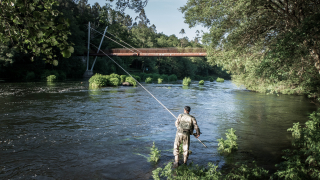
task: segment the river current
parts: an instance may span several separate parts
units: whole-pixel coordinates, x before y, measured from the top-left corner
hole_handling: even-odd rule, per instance
[[[152,179],[152,170],[163,166],[174,159],[172,152],[176,129],[174,117],[140,87],[107,87],[95,89],[90,89],[87,82],[76,81],[51,83],[43,82],[21,83],[0,83],[0,179],[39,179],[43,180],[60,179]],[[308,115],[317,108],[304,97],[289,95],[269,95],[251,92],[236,86],[230,80],[223,83],[205,81],[205,86],[199,86],[196,81],[189,87],[184,87],[180,84],[143,84],[153,94],[176,116],[183,112],[183,107],[187,105],[191,107],[191,115],[195,116],[202,133],[199,138],[209,147],[207,148],[191,136],[191,154],[188,161],[196,164],[203,165],[212,162],[222,168],[228,168],[230,164],[241,161],[254,160],[261,166],[272,170],[275,164],[281,162],[282,150],[291,148],[291,133],[286,131],[296,122],[303,123],[308,120]],[[231,159],[218,154],[218,138],[225,137],[226,129],[234,128],[238,137],[239,149]],[[153,164],[147,161],[153,141],[161,152],[161,158],[157,164]]]

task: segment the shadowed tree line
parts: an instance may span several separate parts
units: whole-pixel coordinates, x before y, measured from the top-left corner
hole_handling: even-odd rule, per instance
[[[86,69],[86,65],[81,58],[87,50],[88,29],[87,31],[88,22],[91,22],[91,27],[101,32],[107,27],[110,34],[105,34],[110,37],[114,36],[137,48],[156,48],[167,47],[190,48],[201,48],[204,46],[199,43],[199,36],[190,41],[187,37],[178,38],[174,35],[169,36],[162,33],[158,33],[155,25],[150,23],[143,8],[146,6],[148,1],[124,1],[120,0],[116,1],[116,7],[113,9],[109,2],[113,0],[107,1],[106,5],[101,6],[97,3],[91,5],[85,0],[52,0],[48,1],[34,0],[27,3],[20,1],[6,0],[1,5],[1,22],[9,25],[4,28],[0,29],[0,35],[3,39],[0,42],[0,78],[22,81],[29,80],[43,79],[48,74],[56,74],[61,80],[67,78],[81,78]],[[211,76],[216,76],[228,78],[229,74],[222,70],[214,64],[208,63],[206,57],[113,57],[119,64],[133,73],[143,73],[175,74],[181,79],[186,76],[196,79],[205,79]],[[123,74],[122,70],[105,57],[98,57],[94,69],[94,73],[109,74],[114,73]],[[101,49],[118,48],[123,47],[106,38],[103,43]],[[91,30],[91,42],[97,46],[99,45],[102,35]],[[125,8],[133,9],[139,14],[134,18],[124,13]],[[90,64],[92,64],[94,57],[90,57]],[[90,46],[91,50],[96,51],[95,47]]]

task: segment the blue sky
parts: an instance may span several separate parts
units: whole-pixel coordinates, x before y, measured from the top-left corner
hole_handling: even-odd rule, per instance
[[[178,7],[179,8],[187,3],[187,0],[149,0],[148,4],[145,8],[145,12],[151,23],[156,25],[157,32],[162,32],[167,35],[175,34],[175,35],[180,38],[183,36],[179,33],[183,27],[186,33],[184,36],[188,36],[189,40],[193,39],[196,35],[196,30],[208,32],[209,30],[200,26],[195,27],[190,29],[187,24],[184,23],[184,19],[182,13],[178,11]],[[106,5],[106,0],[88,0],[88,4],[92,5],[97,2],[102,6]],[[130,15],[134,19],[138,14],[131,10],[127,9],[125,13]],[[114,8],[116,7],[112,6]]]

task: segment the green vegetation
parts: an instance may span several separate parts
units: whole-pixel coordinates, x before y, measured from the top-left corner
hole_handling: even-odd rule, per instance
[[[110,78],[104,75],[98,74],[96,74],[92,76],[89,80],[90,85],[93,87],[100,87],[107,86],[109,81],[107,80]]]
[[[51,75],[47,76],[47,81],[50,82],[55,81],[56,80],[56,76],[54,75]]]
[[[177,81],[178,79],[176,75],[174,74],[173,74],[168,77],[168,81]]]
[[[70,33],[69,27],[70,25],[70,21],[62,16],[62,12],[57,10],[56,8],[60,4],[55,0],[31,0],[26,3],[23,1],[8,0],[1,3],[0,8],[0,12],[3,16],[0,18],[0,22],[3,28],[0,29],[0,44],[9,45],[16,50],[25,53],[31,53],[30,61],[33,61],[35,56],[40,56],[40,54],[45,55],[41,57],[47,62],[56,66],[58,63],[56,54],[59,52],[65,57],[69,58],[74,51],[71,43],[66,42]]]
[[[204,85],[204,80],[200,80],[199,83],[199,85]]]
[[[27,72],[26,79],[28,81],[36,79],[35,78],[35,73],[33,72]]]
[[[112,77],[109,79],[110,85],[115,86],[116,86],[120,85],[120,81],[119,78],[113,77]]]
[[[200,24],[210,29],[209,33],[205,33],[202,40],[204,44],[207,44],[208,61],[232,73],[232,79],[240,85],[244,85],[247,89],[265,93],[270,92],[288,94],[305,94],[312,98],[318,99],[320,96],[319,83],[320,85],[320,36],[317,35],[320,33],[320,4],[313,1],[242,1],[226,0],[222,1],[208,0],[188,0],[187,4],[179,9],[185,16],[185,21],[191,27]]]
[[[226,137],[228,139],[224,140],[223,138],[219,139],[218,140],[219,143],[218,144],[219,147],[218,150],[223,153],[230,153],[237,150],[238,149],[238,145],[236,141],[237,141],[237,136],[235,134],[235,130],[233,130],[233,128],[227,130]]]
[[[174,35],[168,36],[162,33],[157,33],[155,25],[151,24],[143,8],[144,6],[138,2],[119,0],[125,4],[118,3],[114,10],[109,3],[112,1],[107,1],[106,5],[101,6],[97,3],[89,5],[87,1],[83,0],[76,1],[68,0],[31,1],[27,4],[10,0],[0,4],[0,9],[2,16],[0,20],[5,26],[0,31],[0,66],[0,78],[5,78],[10,80],[45,80],[47,76],[41,76],[46,71],[58,71],[60,76],[62,72],[66,75],[60,77],[56,75],[58,79],[81,78],[86,69],[86,64],[78,57],[83,55],[86,51],[87,35],[87,27],[89,21],[93,25],[98,25],[93,27],[102,33],[107,25],[108,31],[113,34],[118,38],[137,48],[154,48],[173,47],[179,50],[183,48],[186,51],[194,51],[190,48],[203,48],[204,46],[199,43],[199,37],[190,40],[186,37],[180,38]],[[215,65],[208,63],[206,57],[113,57],[122,67],[130,71],[130,73],[141,77],[133,77],[140,81],[144,81],[148,77],[152,77],[154,82],[160,78],[167,82],[176,81],[185,77],[192,77],[199,76],[204,77],[216,75],[223,77],[225,74],[229,79],[231,77]],[[106,61],[103,57],[98,57],[93,69],[93,73],[106,74],[116,73],[117,74],[123,74],[123,70],[110,61]],[[101,49],[121,48],[118,44],[106,38],[101,45]],[[128,7],[139,11],[136,19],[126,14],[121,9]],[[101,41],[101,36],[91,36],[91,42],[96,45]],[[90,56],[89,61],[90,69],[95,58]],[[25,77],[31,72],[35,74],[34,78],[29,74],[28,79]],[[120,78],[120,82],[124,81],[125,77]]]
[[[163,74],[159,77],[162,79],[164,80],[162,81],[166,81],[166,82],[170,80],[168,78],[169,76],[165,74]]]
[[[159,159],[161,156],[160,152],[161,152],[156,146],[155,148],[155,144],[153,141],[153,146],[152,146],[150,151],[150,155],[148,159],[149,162],[152,162],[157,163]]]
[[[212,82],[214,81],[214,78],[213,77],[209,77],[209,81]]]
[[[320,141],[319,143],[320,133],[320,109],[316,110],[318,111],[312,113],[309,117],[309,120],[302,127],[298,121],[298,123],[294,123],[293,127],[288,129],[288,131],[292,132],[293,139],[293,145],[297,149],[291,150],[284,150],[285,155],[282,157],[286,160],[277,166],[280,169],[275,173],[279,178],[290,179],[320,179],[320,160],[319,147]]]
[[[128,76],[125,75],[121,75],[120,77],[121,81],[120,82],[122,83],[126,81],[126,77]],[[128,82],[128,81],[127,80],[127,82]]]
[[[220,176],[221,178],[221,173],[217,171],[218,166],[216,166],[212,163],[208,163],[208,167],[204,167],[196,165],[193,165],[193,163],[188,164],[190,165],[184,166],[180,166],[176,169],[172,169],[172,162],[169,162],[163,169],[160,167],[153,171],[153,173],[152,177],[156,180],[160,180],[160,177],[166,177],[166,179],[215,179],[219,179]]]
[[[158,78],[158,84],[162,84],[163,80],[164,79]]]
[[[216,82],[224,82],[224,79],[223,78],[219,78],[219,76],[216,80]]]
[[[125,82],[129,82],[131,85],[136,86],[137,86],[137,82],[131,77],[127,77],[125,81]]]
[[[153,78],[150,77],[146,78],[145,83],[152,83],[152,79]]]
[[[191,78],[189,77],[185,77],[183,80],[182,84],[185,86],[189,86],[191,83]]]

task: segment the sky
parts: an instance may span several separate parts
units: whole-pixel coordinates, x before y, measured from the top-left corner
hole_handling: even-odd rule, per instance
[[[158,33],[162,32],[169,36],[175,34],[178,38],[182,38],[182,36],[179,32],[183,29],[185,30],[185,34],[183,36],[188,36],[189,40],[193,40],[196,35],[196,30],[200,30],[200,36],[202,36],[201,29],[205,32],[209,31],[208,29],[201,26],[197,26],[190,29],[188,25],[184,21],[183,15],[178,9],[186,4],[188,0],[149,0],[147,5],[145,8],[145,12],[147,17],[150,21],[150,25],[154,24],[156,27]],[[106,5],[106,0],[88,0],[88,4],[92,5],[97,2],[102,6]],[[134,19],[138,14],[131,10],[126,8],[125,13],[130,15]],[[115,8],[114,4],[111,8]]]

